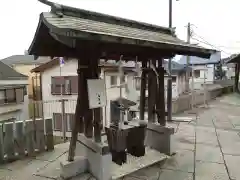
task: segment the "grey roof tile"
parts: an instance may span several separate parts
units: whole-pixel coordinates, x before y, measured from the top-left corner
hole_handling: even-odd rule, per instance
[[[45,63],[51,59],[48,57],[40,57],[36,60],[34,60],[34,56],[30,55],[14,55],[9,57],[8,57],[1,60],[0,61],[10,66],[18,64],[31,65],[39,65]]]
[[[187,71],[186,65],[178,63],[179,62],[173,61],[172,60],[171,67],[173,73],[177,73],[183,71]],[[168,71],[168,61],[164,60],[163,65],[164,69]],[[191,69],[189,66],[188,70],[190,71]]]
[[[210,58],[209,59],[203,58],[192,56],[190,58],[190,64],[212,64],[219,63],[221,59],[221,53],[220,55],[218,51],[217,53],[212,54]],[[178,62],[178,63],[183,64],[187,64],[187,56],[182,56]]]
[[[0,61],[0,80],[16,80],[27,79],[28,77],[20,73],[19,73],[9,66]]]
[[[163,49],[170,49],[174,47],[177,52],[185,54],[188,51],[201,56],[208,56],[213,50],[208,49],[195,45],[189,44],[184,41],[179,39],[167,28],[161,28],[159,27],[154,29],[154,26],[145,25],[140,23],[137,28],[133,22],[131,27],[129,21],[115,18],[115,22],[104,21],[104,17],[106,19],[109,17],[106,15],[100,15],[97,13],[90,12],[86,15],[82,17],[81,15],[77,16],[76,14],[81,14],[83,10],[77,9],[76,12],[68,12],[69,8],[65,10],[63,6],[61,17],[53,12],[45,12],[41,14],[42,20],[48,27],[57,30],[65,30],[59,34],[64,36],[79,37],[90,37],[93,35],[102,35],[102,37],[96,37],[101,39],[103,41],[109,41],[109,37],[113,37],[112,41],[115,41],[115,38],[119,38],[126,44],[137,44],[140,46],[147,46],[157,48],[161,47]],[[91,18],[92,15],[98,18]],[[102,16],[101,20],[97,19]],[[91,34],[91,36],[88,35]]]
[[[94,33],[99,34],[103,34],[121,37],[127,37],[133,39],[139,39],[151,41],[162,42],[174,43],[186,45],[187,43],[169,34],[167,34],[160,32],[156,32],[140,29],[124,26],[102,22],[92,20],[88,19],[72,17],[73,16],[67,16],[65,15],[61,18],[52,13],[43,13],[44,16],[47,21],[53,25],[60,28],[70,28],[76,30]]]

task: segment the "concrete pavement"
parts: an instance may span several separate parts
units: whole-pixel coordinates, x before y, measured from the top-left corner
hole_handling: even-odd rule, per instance
[[[240,163],[240,138],[239,134],[240,128],[240,96],[235,94],[225,96],[211,102],[207,108],[199,108],[196,110],[197,114],[197,118],[190,122],[174,122],[167,124],[176,128],[173,140],[176,150],[176,154],[164,162],[138,171],[123,178],[125,180],[169,180],[240,180],[240,171],[238,167]],[[60,174],[59,163],[62,158],[66,158],[66,152],[69,145],[61,144],[56,147],[54,152],[46,153],[36,158],[32,159],[31,158],[16,162],[0,167],[0,180],[36,180],[59,179],[59,172]],[[84,177],[77,177],[73,180],[84,180],[95,179],[88,174],[85,174]],[[187,115],[190,116],[196,117],[193,115]]]

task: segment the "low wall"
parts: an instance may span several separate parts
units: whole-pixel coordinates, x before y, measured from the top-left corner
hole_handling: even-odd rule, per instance
[[[208,102],[211,100],[215,99],[215,98],[224,94],[233,92],[233,85],[225,84],[227,85],[223,85],[217,84],[219,85],[214,85],[214,87],[209,86],[209,87],[206,88],[206,95],[204,99],[204,91],[196,91],[194,92],[193,103],[195,105],[199,105],[204,104],[204,100],[206,97],[206,102]],[[191,109],[192,103],[192,98],[191,94],[187,95],[184,95],[179,97],[177,100],[173,101],[172,108],[172,112],[174,113],[178,113]]]

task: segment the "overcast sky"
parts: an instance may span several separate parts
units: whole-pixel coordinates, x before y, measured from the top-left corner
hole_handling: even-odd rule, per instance
[[[177,34],[180,38],[185,40],[187,32],[186,27],[188,22],[193,23],[192,28],[196,35],[194,38],[202,41],[204,40],[222,50],[223,50],[222,55],[224,57],[228,56],[232,53],[236,53],[240,52],[240,15],[238,12],[240,5],[240,0],[179,0],[177,1],[173,0],[173,25],[176,29]],[[40,13],[51,9],[35,0],[8,0],[1,2],[0,21],[1,25],[0,34],[0,59],[17,54],[23,54],[24,50],[28,49],[34,35],[38,22]],[[108,14],[136,20],[168,27],[168,0],[96,0],[53,0],[54,2],[58,2],[67,5],[79,8],[86,9]],[[192,39],[192,42],[196,43],[197,41]],[[201,43],[199,44],[208,47]]]

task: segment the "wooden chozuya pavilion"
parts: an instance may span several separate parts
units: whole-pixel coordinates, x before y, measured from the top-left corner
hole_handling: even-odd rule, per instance
[[[99,79],[99,69],[98,64],[100,59],[112,59],[119,60],[121,56],[125,61],[138,59],[142,64],[141,86],[140,109],[140,120],[144,120],[146,82],[148,79],[148,89],[149,93],[148,100],[148,123],[155,123],[155,114],[157,114],[157,121],[160,126],[164,127],[166,123],[165,114],[164,89],[164,70],[162,66],[163,59],[172,57],[177,54],[203,57],[208,58],[214,50],[207,49],[194,45],[188,44],[177,38],[172,29],[162,27],[106,15],[53,3],[43,0],[38,0],[52,7],[51,12],[41,13],[39,22],[34,39],[28,51],[30,55],[40,56],[63,57],[69,57],[78,59],[78,96],[75,117],[75,123],[70,144],[68,161],[73,161],[74,157],[78,133],[84,133],[86,139],[93,138],[96,144],[101,144],[101,135],[100,108],[94,109],[88,109],[87,83],[87,79]],[[153,65],[158,74],[153,72]],[[102,156],[105,152],[102,148],[101,152]],[[82,139],[82,144],[86,141]]]
[[[225,63],[231,63],[235,64],[235,75],[234,82],[235,80],[234,85],[235,91],[239,93],[239,80],[240,64],[240,54],[236,54],[232,55],[229,57],[227,62]]]

